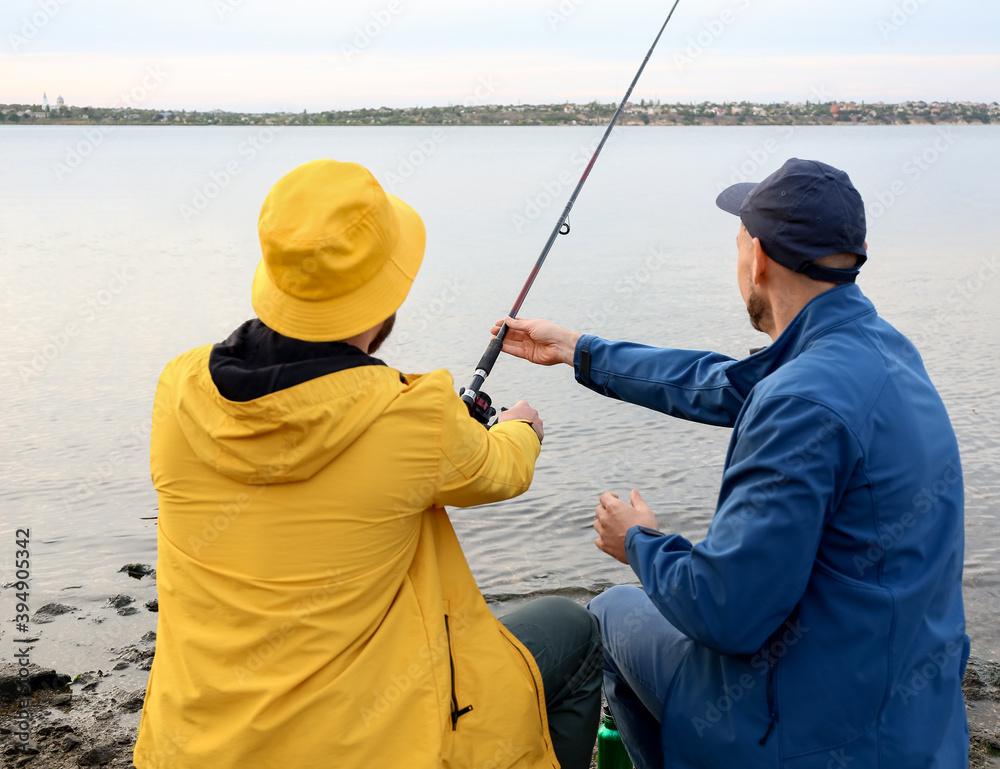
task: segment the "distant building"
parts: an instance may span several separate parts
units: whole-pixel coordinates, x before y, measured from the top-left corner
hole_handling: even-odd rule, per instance
[[[44,111],[48,111],[49,109],[49,105],[47,97],[47,94],[43,92],[43,94],[42,107]]]
[[[63,97],[59,94],[56,101],[57,109],[61,109],[59,110],[65,109],[65,103]]]

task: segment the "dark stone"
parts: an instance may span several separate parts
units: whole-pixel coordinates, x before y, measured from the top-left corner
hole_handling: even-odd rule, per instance
[[[52,698],[50,704],[53,706],[63,706],[70,705],[72,701],[72,694],[59,694]]]
[[[135,563],[131,564],[127,564],[119,569],[119,573],[126,573],[133,578],[139,580],[146,576],[150,576],[155,575],[155,569],[148,564]]]
[[[147,610],[151,612],[158,612],[158,599],[154,599],[143,604]]]
[[[133,597],[122,594],[119,594],[108,598],[108,605],[113,608],[119,609],[127,606],[135,601]]]
[[[117,613],[122,616],[129,616],[134,615],[139,613],[139,609],[131,606],[127,606],[122,608],[117,609]]]
[[[74,734],[68,734],[61,740],[61,746],[64,751],[69,752],[82,744],[82,739]]]
[[[963,689],[966,701],[966,709],[970,736],[974,742],[980,743],[994,751],[1000,751],[1000,684],[1000,665],[972,657],[968,663],[963,681]]]
[[[111,763],[116,757],[118,751],[113,743],[95,747],[85,751],[80,754],[77,760],[78,765],[82,767],[93,766],[102,766]]]
[[[57,674],[54,669],[45,669],[32,663],[28,668],[27,682],[32,691],[44,689],[62,689],[70,680],[69,676]],[[15,663],[1,663],[0,668],[0,703],[11,702],[18,698],[20,682],[26,679],[20,676],[21,666]]]
[[[73,732],[73,727],[68,724],[47,724],[37,729],[37,735],[41,737],[56,736],[66,733],[70,733]]]
[[[114,665],[113,670],[122,670],[126,669],[130,667],[129,663],[124,661],[120,661]]]
[[[146,643],[151,642],[155,642],[156,638],[156,631],[147,631],[140,639],[140,641]]]
[[[966,700],[972,700],[991,699],[1000,702],[1000,664],[971,657],[968,662],[962,684]]]
[[[119,705],[122,710],[131,713],[137,712],[143,708],[145,696],[145,690],[140,690],[127,695],[126,698]]]
[[[57,616],[77,611],[77,609],[60,603],[49,603],[39,608],[34,614],[31,621],[36,624],[45,624],[51,622]]]

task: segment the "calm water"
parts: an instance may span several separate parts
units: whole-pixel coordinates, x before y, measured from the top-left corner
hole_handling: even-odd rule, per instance
[[[43,640],[73,638],[48,652],[79,665],[156,622],[151,613],[94,625],[107,595],[126,590],[144,601],[154,588],[114,573],[125,562],[154,560],[156,499],[148,474],[148,418],[157,377],[168,359],[196,345],[220,340],[251,314],[248,289],[258,256],[255,225],[260,204],[272,183],[298,163],[321,156],[360,161],[424,216],[429,233],[426,259],[383,357],[408,372],[444,367],[465,381],[485,346],[488,327],[508,309],[602,131],[589,128],[218,129],[133,127],[103,134],[88,128],[0,128],[0,358],[3,431],[0,437],[0,583],[13,580],[14,529],[31,526],[34,607],[58,599],[85,612],[42,629]],[[717,190],[744,174],[757,181],[791,156],[818,158],[847,169],[870,205],[870,257],[861,285],[883,316],[914,339],[948,407],[962,447],[967,499],[966,604],[975,653],[989,657],[1000,653],[1000,533],[997,494],[1000,483],[1000,255],[995,236],[1000,129],[996,127],[835,128],[617,128],[571,216],[572,234],[559,240],[522,311],[582,331],[660,345],[718,350],[739,357],[766,339],[750,329],[735,281],[736,220],[714,208]],[[729,431],[689,424],[600,398],[575,384],[569,368],[542,369],[505,357],[486,388],[502,404],[524,397],[541,410],[548,434],[533,488],[519,500],[453,514],[453,519],[484,594],[495,600],[552,591],[588,594],[635,577],[593,547],[590,523],[599,493],[640,487],[665,528],[699,540],[713,511]],[[13,615],[11,590],[1,597],[4,621]],[[14,632],[2,621],[0,638]]]

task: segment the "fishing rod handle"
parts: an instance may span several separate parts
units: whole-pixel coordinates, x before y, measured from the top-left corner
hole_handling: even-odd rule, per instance
[[[491,341],[476,367],[477,371],[485,372],[487,376],[491,373],[492,369],[498,358],[503,346],[503,339],[506,334],[506,323],[501,328],[499,333]]]

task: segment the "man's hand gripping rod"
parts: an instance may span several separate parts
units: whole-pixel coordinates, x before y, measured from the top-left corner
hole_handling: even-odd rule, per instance
[[[642,73],[679,2],[675,0],[667,17],[659,31],[608,126],[599,144],[576,186],[508,315],[515,319],[523,302],[558,235],[568,234],[570,230],[567,220],[580,192]],[[487,427],[492,426],[497,413],[488,395],[480,389],[491,371],[502,349],[508,326],[504,323],[485,351],[468,386],[461,388],[460,395],[472,416]]]

